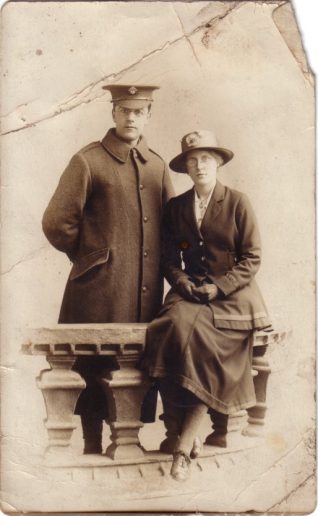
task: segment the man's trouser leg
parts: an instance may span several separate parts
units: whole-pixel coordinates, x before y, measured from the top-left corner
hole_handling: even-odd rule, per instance
[[[80,416],[82,425],[84,444],[84,454],[102,454],[102,434],[103,420],[95,417],[89,414],[85,414]]]
[[[86,389],[83,390],[76,405],[75,413],[81,416],[84,444],[84,454],[95,453],[102,453],[102,435],[103,421],[107,419],[108,415],[107,400],[101,385],[97,382],[99,377],[105,369],[114,369],[114,363],[107,357],[86,357],[84,356],[77,359],[73,367],[84,379],[86,383]]]

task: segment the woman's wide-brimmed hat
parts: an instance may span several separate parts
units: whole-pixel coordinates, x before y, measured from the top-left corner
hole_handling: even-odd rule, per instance
[[[222,161],[221,165],[223,165],[230,161],[234,156],[233,152],[218,145],[216,138],[213,132],[205,130],[190,132],[184,136],[181,141],[181,146],[182,152],[169,162],[170,167],[174,172],[186,173],[185,158],[188,152],[193,150],[206,149],[212,151],[221,157]]]

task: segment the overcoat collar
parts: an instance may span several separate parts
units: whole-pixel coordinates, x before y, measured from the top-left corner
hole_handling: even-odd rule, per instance
[[[191,227],[195,228],[196,231],[201,238],[205,231],[205,226],[209,224],[218,214],[221,209],[223,199],[224,201],[225,192],[225,188],[223,184],[216,180],[216,184],[214,190],[203,219],[200,228],[197,223],[195,215],[194,200],[195,194],[194,187],[186,193],[187,197],[185,204],[185,215]]]
[[[114,127],[107,132],[107,133],[101,142],[104,148],[114,157],[123,163],[127,161],[129,155],[132,148],[125,142],[116,136]],[[137,152],[138,156],[145,162],[150,159],[150,152],[145,139],[142,135],[140,139],[134,148]]]

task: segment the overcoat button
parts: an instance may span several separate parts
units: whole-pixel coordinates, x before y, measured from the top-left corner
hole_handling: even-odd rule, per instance
[[[143,292],[146,292],[147,291],[147,287],[145,286],[143,286],[142,289]]]
[[[205,255],[204,257],[203,255],[201,258],[201,261],[205,261],[206,259]]]
[[[143,256],[146,257],[148,256],[148,252],[146,251],[144,251]]]
[[[142,184],[140,184],[139,187],[140,190],[143,190],[144,189],[144,185]]]
[[[147,222],[148,221],[148,217],[146,216],[144,216],[143,219],[144,222]]]
[[[199,240],[199,245],[202,246],[203,246],[204,242],[201,240],[200,242]]]

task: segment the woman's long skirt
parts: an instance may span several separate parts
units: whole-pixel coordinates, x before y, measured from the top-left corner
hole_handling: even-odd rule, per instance
[[[256,402],[251,369],[252,353],[252,345],[250,337],[251,330],[240,330],[220,329],[215,327],[212,306],[193,303],[181,299],[176,302],[166,302],[156,319],[149,325],[147,334],[145,355],[142,364],[142,368],[147,370],[149,375],[154,378],[170,377],[172,381],[189,390],[207,405],[221,413],[230,414],[254,406]]]

